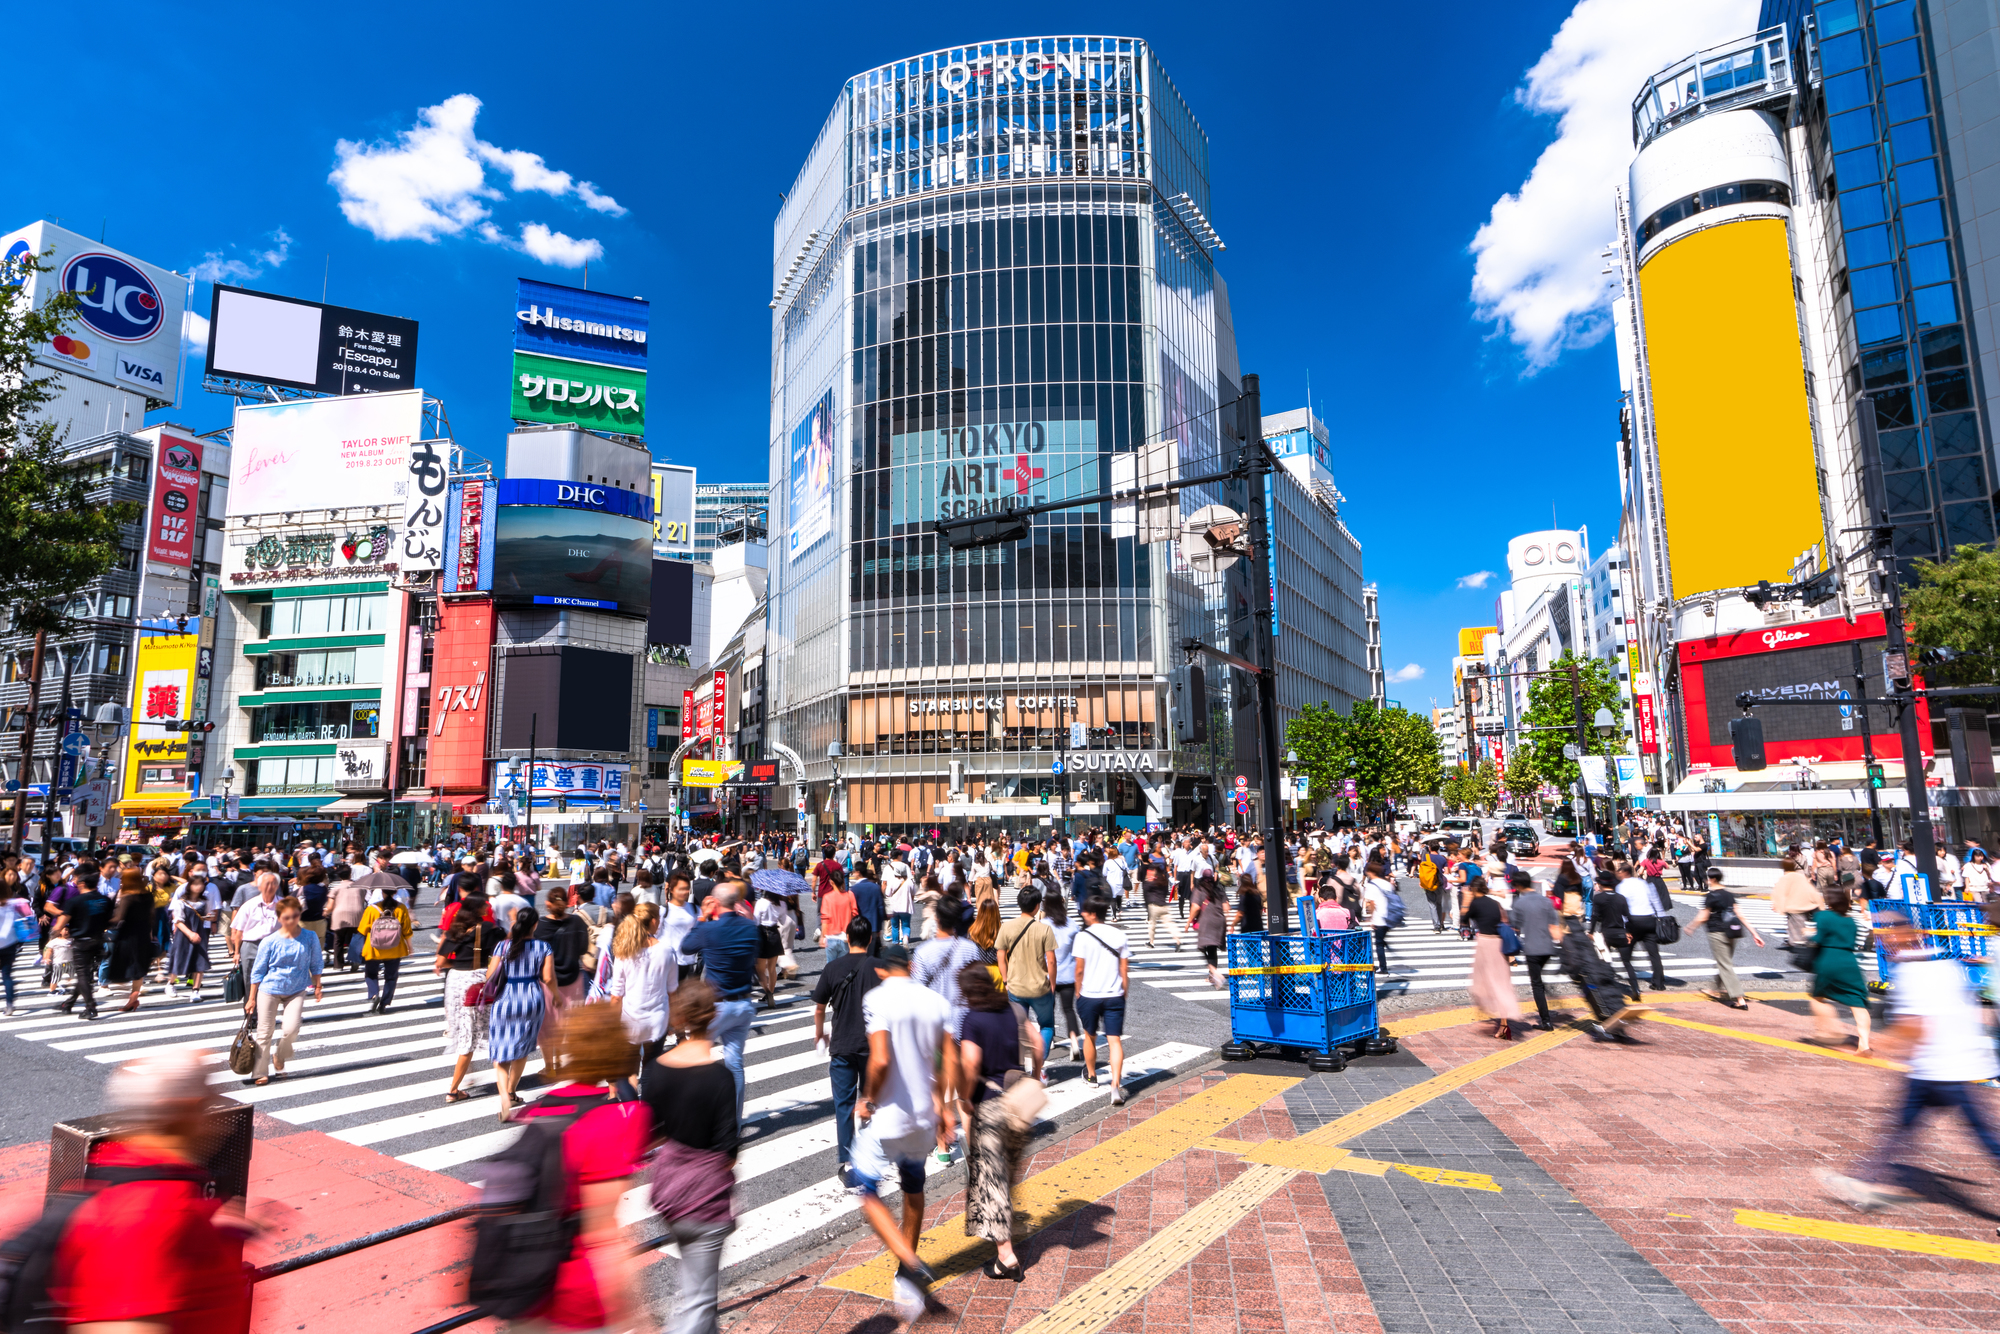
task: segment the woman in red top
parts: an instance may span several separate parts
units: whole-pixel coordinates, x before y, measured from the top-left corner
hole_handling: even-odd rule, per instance
[[[207,1069],[192,1049],[169,1049],[118,1068],[107,1085],[112,1110],[129,1118],[127,1131],[92,1148],[90,1171],[180,1173],[185,1179],[130,1180],[90,1186],[93,1197],[76,1207],[57,1252],[48,1290],[70,1331],[116,1330],[121,1334],[247,1334],[251,1294],[242,1263],[243,1242],[252,1230],[242,1212],[240,1199],[225,1202],[203,1195],[206,1176],[194,1158],[208,1097]]]
[[[518,1331],[629,1330],[640,1323],[644,1310],[635,1293],[635,1266],[615,1215],[619,1198],[634,1185],[640,1160],[653,1137],[652,1115],[644,1102],[614,1102],[611,1081],[626,1077],[638,1062],[638,1048],[628,1040],[616,1007],[594,1003],[565,1010],[555,1043],[560,1073],[570,1081],[551,1089],[545,1098],[515,1112],[517,1122],[567,1111],[558,1101],[601,1096],[607,1100],[574,1117],[563,1133],[563,1146],[567,1187],[566,1210],[580,1215],[580,1228],[568,1258],[560,1268],[549,1300],[512,1327]]]

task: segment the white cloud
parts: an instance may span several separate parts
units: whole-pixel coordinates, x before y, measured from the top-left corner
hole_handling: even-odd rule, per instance
[[[1386,680],[1390,683],[1401,683],[1421,679],[1425,674],[1425,669],[1417,663],[1412,662],[1387,674]]]
[[[1494,571],[1482,570],[1457,578],[1456,587],[1460,589],[1484,589],[1490,580],[1496,576]]]
[[[529,223],[522,229],[521,248],[535,258],[545,263],[562,267],[577,268],[589,261],[602,258],[603,246],[595,239],[576,240],[559,231],[553,231],[540,223]]]
[[[592,239],[575,240],[540,223],[524,224],[518,240],[492,221],[494,203],[513,193],[538,193],[557,198],[573,197],[590,210],[621,217],[628,211],[589,182],[578,182],[528,150],[503,148],[479,139],[474,128],[482,103],[471,94],[459,94],[418,112],[418,124],[388,141],[365,143],[341,139],[336,144],[337,165],[328,177],[339,193],[341,210],[349,221],[383,240],[415,239],[429,242],[470,232],[484,241],[520,250],[544,262],[572,268],[603,253],[601,243]],[[498,189],[488,177],[492,167],[508,189]]]
[[[1557,135],[1517,191],[1501,196],[1470,245],[1476,260],[1471,292],[1481,318],[1493,322],[1525,353],[1530,371],[1548,366],[1567,348],[1588,346],[1604,336],[1612,287],[1599,253],[1613,240],[1613,190],[1623,182],[1631,160],[1630,103],[1647,77],[1681,56],[1756,31],[1757,0],[1684,0],[1668,6],[1649,0],[1579,0],[1515,95],[1518,103],[1539,114],[1559,117]]]
[[[206,353],[209,338],[210,320],[192,310],[184,311],[183,344],[184,352]]]
[[[192,267],[192,277],[202,282],[243,281],[256,278],[266,270],[280,267],[286,262],[292,238],[280,227],[266,237],[269,243],[267,248],[251,250],[247,259],[229,255],[224,251],[207,251],[204,260]]]

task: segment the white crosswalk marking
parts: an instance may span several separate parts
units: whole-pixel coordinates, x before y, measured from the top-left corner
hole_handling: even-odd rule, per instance
[[[283,1121],[395,1157],[412,1166],[477,1180],[480,1162],[513,1141],[519,1129],[496,1125],[493,1074],[482,1053],[462,1085],[474,1098],[444,1105],[455,1057],[443,1053],[442,981],[419,955],[401,982],[390,1014],[372,1015],[360,973],[326,973],[323,1001],[309,1002],[285,1079],[251,1088],[225,1068],[226,1051],[243,1021],[241,1008],[222,1003],[220,982],[226,962],[220,946],[203,1002],[169,1001],[150,983],[139,1011],[119,1012],[125,989],[99,988],[102,1017],[94,1022],[54,1012],[60,999],[40,986],[40,963],[31,955],[17,957],[14,974],[21,991],[16,1016],[0,1021],[0,1034],[100,1067],[155,1050],[186,1046],[204,1051],[216,1092]],[[826,1058],[813,1045],[812,1009],[802,987],[781,989],[779,1008],[760,1011],[745,1050],[744,1143],[737,1163],[741,1224],[727,1254],[732,1264],[798,1241],[820,1228],[854,1221],[855,1200],[833,1177],[836,1139]],[[1206,1059],[1208,1049],[1172,1041],[1128,1057],[1127,1083]],[[1057,1064],[1048,1117],[1110,1099],[1109,1087],[1082,1083],[1074,1065]],[[522,1098],[542,1096],[541,1059],[529,1057]],[[650,1212],[642,1185],[625,1210],[637,1219]]]

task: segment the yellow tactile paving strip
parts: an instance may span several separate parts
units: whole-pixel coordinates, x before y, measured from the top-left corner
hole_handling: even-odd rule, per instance
[[[1161,1166],[1301,1082],[1298,1078],[1239,1074],[1170,1107],[1146,1121],[1017,1184],[1014,1193],[1018,1232],[1035,1233]],[[989,1242],[965,1236],[962,1213],[942,1222],[919,1236],[918,1253],[941,1280],[972,1271],[992,1255]],[[825,1285],[888,1298],[895,1269],[894,1257],[886,1254],[826,1280]]]
[[[1024,1326],[1014,1334],[1097,1334],[1298,1175],[1299,1168],[1256,1163],[1179,1219]],[[1283,1144],[1297,1150],[1329,1150],[1481,1077],[1536,1055],[1577,1036],[1572,1030],[1545,1034],[1454,1069],[1371,1104]],[[893,1272],[893,1260],[879,1266],[884,1287]],[[836,1286],[856,1287],[847,1281],[857,1270],[832,1281]],[[1394,1165],[1380,1163],[1382,1174]]]
[[[1739,1208],[1734,1219],[1739,1226],[1837,1242],[2000,1265],[2000,1245],[1961,1238],[1792,1216]]]
[[[1649,1017],[1649,1021],[1725,1036],[1749,1042],[1857,1064],[1899,1071],[1906,1070],[1907,1065],[1879,1058],[1748,1031],[1656,1014]]]

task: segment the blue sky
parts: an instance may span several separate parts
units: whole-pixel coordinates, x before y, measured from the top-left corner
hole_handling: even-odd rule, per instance
[[[419,382],[444,400],[461,443],[491,455],[505,434],[514,277],[581,283],[577,259],[590,253],[589,286],[652,301],[650,438],[659,457],[698,466],[704,480],[761,478],[767,465],[770,221],[847,74],[949,44],[1046,32],[1146,36],[1210,135],[1212,195],[1244,368],[1261,373],[1267,412],[1312,401],[1332,431],[1337,479],[1382,599],[1385,662],[1422,670],[1388,692],[1413,707],[1447,694],[1456,627],[1488,622],[1498,579],[1463,588],[1465,577],[1503,568],[1507,537],[1551,522],[1588,523],[1597,550],[1616,532],[1616,377],[1593,254],[1610,237],[1611,187],[1629,156],[1622,110],[1643,74],[1690,50],[1754,27],[1755,0],[1685,0],[1665,13],[1649,0],[1520,0],[1510,5],[1012,5],[1004,29],[930,5],[683,7],[497,4],[367,11],[344,28],[313,7],[109,5],[45,16],[33,49],[62,53],[61,96],[43,113],[8,117],[0,137],[10,163],[0,231],[44,217],[185,273],[193,266],[250,287],[412,317],[422,322]],[[431,107],[418,181],[399,179],[372,146],[399,145]],[[202,430],[227,423],[228,401],[192,391],[172,418]]]

